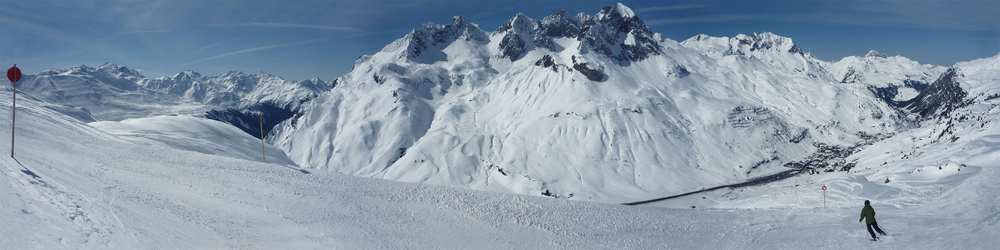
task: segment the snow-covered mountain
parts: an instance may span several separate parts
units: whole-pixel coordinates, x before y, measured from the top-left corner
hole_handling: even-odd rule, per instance
[[[896,104],[914,98],[945,72],[946,67],[919,63],[898,55],[891,57],[876,50],[872,50],[863,57],[851,56],[825,65],[828,71],[839,81],[845,83],[860,83],[871,86],[872,90],[889,103]]]
[[[17,89],[47,102],[79,107],[97,120],[117,121],[128,118],[137,118],[160,114],[202,114],[210,118],[232,124],[253,135],[260,136],[260,126],[256,113],[263,111],[266,125],[265,134],[275,124],[293,116],[300,104],[331,88],[332,84],[316,78],[305,80],[288,81],[263,72],[251,75],[240,72],[231,72],[216,76],[206,76],[190,71],[181,72],[171,77],[147,78],[131,68],[108,63],[96,68],[83,66],[66,69],[51,69],[35,75],[26,75]]]
[[[781,164],[805,159],[821,145],[853,146],[877,138],[884,138],[912,125],[910,115],[885,101],[870,88],[902,83],[901,79],[869,77],[864,81],[845,81],[842,73],[830,70],[839,64],[821,61],[795,45],[791,39],[768,33],[722,37],[697,36],[680,43],[651,32],[629,8],[619,3],[592,15],[582,13],[574,16],[562,11],[537,21],[520,13],[491,33],[459,16],[446,25],[425,24],[372,55],[359,57],[350,73],[337,79],[338,86],[303,105],[303,115],[278,125],[269,141],[301,166],[394,180],[469,187],[478,189],[611,202],[619,202],[684,191],[691,186],[710,186],[741,181],[748,178],[786,170]],[[909,79],[941,69],[936,67],[880,66]],[[900,62],[909,61],[901,57],[892,58]]]
[[[231,124],[254,136],[260,136],[257,112],[264,111],[264,135],[300,166],[393,180],[470,187],[476,189],[609,202],[623,202],[688,191],[692,187],[711,187],[787,170],[786,165],[812,162],[817,150],[849,151],[919,125],[921,121],[944,117],[968,103],[969,92],[957,83],[962,71],[918,63],[900,56],[890,57],[874,51],[863,57],[848,57],[838,61],[822,61],[796,45],[792,39],[767,32],[725,37],[699,35],[678,43],[653,32],[628,7],[618,4],[604,8],[594,15],[558,12],[538,20],[519,14],[491,32],[459,16],[446,25],[425,24],[373,54],[359,57],[352,72],[329,83],[318,79],[289,81],[264,73],[249,75],[237,71],[210,77],[190,71],[150,80],[131,68],[110,64],[95,68],[54,69],[25,77],[18,89],[51,104],[47,107],[84,121],[125,119],[170,114],[197,114]],[[830,159],[830,165],[845,166],[846,157]]]

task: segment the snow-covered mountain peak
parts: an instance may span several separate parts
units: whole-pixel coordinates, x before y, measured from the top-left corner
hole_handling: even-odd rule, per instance
[[[561,10],[553,14],[544,18],[540,22],[540,34],[545,37],[552,38],[575,38],[579,33],[580,27],[581,25],[579,16],[570,15],[566,10]],[[582,12],[581,15],[585,15]]]
[[[761,33],[753,33],[749,36],[741,34],[736,37],[738,40],[742,48],[744,46],[751,51],[770,51],[794,53],[802,53],[802,50],[797,46],[791,38],[784,37],[768,32]]]
[[[537,21],[529,17],[522,13],[517,13],[517,14],[495,30],[494,33],[500,33],[513,31],[519,33],[528,33],[532,32],[536,25]]]
[[[794,54],[808,57],[806,53],[794,43],[792,39],[774,34],[770,32],[764,32],[762,33],[753,33],[750,35],[740,34],[732,38],[726,37],[716,37],[700,34],[681,42],[682,46],[699,51],[713,58],[719,58],[732,55],[745,56],[753,55],[760,56],[767,54],[775,55],[788,54]]]
[[[954,67],[969,70],[995,69],[1000,69],[1000,53],[991,57],[979,59],[974,60],[966,62],[959,62],[954,65]]]
[[[519,13],[499,27],[493,32],[492,36],[500,39],[497,48],[500,54],[496,56],[502,58],[506,58],[511,61],[515,61],[519,59],[528,51],[537,46],[545,47],[554,50],[550,45],[549,39],[539,34],[541,22],[530,18],[522,13]]]
[[[615,16],[620,17],[625,19],[634,18],[636,17],[635,13],[628,7],[621,3],[617,3],[614,5],[605,7],[595,16],[599,19],[604,19],[610,16]]]
[[[574,17],[565,11],[559,11],[539,21],[520,13],[510,19],[491,33],[484,32],[479,26],[458,15],[447,25],[428,23],[383,48],[379,53],[392,55],[396,59],[404,59],[415,62],[425,64],[448,60],[447,58],[463,55],[479,58],[485,53],[493,53],[493,57],[506,59],[511,62],[516,61],[536,48],[544,48],[552,52],[559,52],[567,48],[553,40],[563,38],[570,38],[581,42],[568,44],[581,54],[592,53],[613,59],[619,63],[638,61],[661,53],[660,45],[656,42],[661,39],[649,29],[638,16],[627,7],[621,4],[604,8],[595,17],[582,13]],[[443,51],[457,41],[462,41],[465,45],[454,47],[451,52]],[[481,45],[491,45],[488,52]],[[370,58],[359,58],[358,62],[366,61]],[[469,52],[457,52],[464,49]]]
[[[187,71],[180,72],[171,77],[166,77],[166,76],[158,78],[159,79],[183,80],[198,79],[203,77],[200,73],[189,70],[185,70]]]
[[[442,50],[455,41],[462,40],[482,44],[488,43],[489,39],[487,32],[483,31],[479,25],[471,22],[461,16],[455,16],[450,23],[446,25],[442,25],[431,23],[424,23],[420,29],[415,29],[405,36],[384,47],[379,53],[386,52],[393,55],[397,59],[405,59],[424,64],[430,64],[434,62],[447,60],[448,56]]]
[[[442,27],[435,27],[431,29],[438,29],[439,31],[435,33],[435,45],[459,38],[463,38],[479,40],[487,40],[485,33],[479,25],[468,20],[461,16],[454,16],[450,23]]]
[[[136,80],[146,78],[146,77],[136,70],[129,67],[122,66],[112,63],[108,62],[101,66],[96,69],[102,71],[110,76],[114,76],[119,78],[123,78],[132,80]]]
[[[233,75],[231,76],[247,75],[241,71],[230,71],[220,76],[228,76]],[[259,72],[262,73],[264,72]]]
[[[615,5],[603,8],[597,15],[588,18],[583,14],[584,20],[577,40],[582,41],[579,51],[584,52],[591,50],[620,62],[633,62],[642,60],[654,55],[661,55],[660,46],[652,31],[628,7],[619,3]]]
[[[886,58],[890,57],[886,54],[875,50],[871,50],[864,56],[867,58]]]
[[[570,22],[574,24],[579,23],[579,18],[570,14],[570,13],[564,10],[561,10],[543,18],[541,23],[549,24],[553,23],[566,22]]]
[[[70,68],[71,70],[85,72],[92,72],[96,70],[96,68],[90,67],[84,64],[81,64],[81,66],[72,68]]]
[[[77,76],[98,74],[105,75],[109,77],[117,77],[134,80],[146,78],[141,73],[131,68],[110,63],[106,63],[96,68],[84,65],[67,69],[61,68],[53,68],[40,73],[37,75],[47,75],[51,76],[56,75],[77,75]]]
[[[111,63],[107,63],[97,68],[95,68],[84,65],[67,69],[61,69],[57,68],[48,70],[42,72],[37,76],[50,77],[56,77],[61,79],[70,78],[76,78],[80,80],[77,84],[84,85],[88,88],[95,89],[104,89],[111,87],[127,91],[136,90],[138,87],[135,82],[146,78],[137,71],[128,67],[119,66]],[[75,88],[84,87],[84,86],[73,87]]]
[[[324,81],[318,77],[314,77],[314,78],[295,81],[295,83],[308,89],[312,90],[316,92],[322,92],[329,91],[333,87],[333,83]]]
[[[946,71],[947,67],[919,63],[902,56],[890,56],[872,49],[864,57],[856,56],[850,56],[831,63],[824,63],[826,69],[836,81],[843,83],[859,83],[869,86],[882,99],[890,103],[899,103],[914,98]]]

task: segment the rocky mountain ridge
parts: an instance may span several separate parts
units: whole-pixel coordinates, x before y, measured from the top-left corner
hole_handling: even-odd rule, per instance
[[[490,33],[460,16],[447,25],[426,24],[374,54],[359,57],[352,71],[336,80],[338,86],[305,104],[302,115],[279,124],[269,141],[301,166],[392,180],[471,187],[477,189],[599,201],[615,201],[646,198],[636,194],[681,192],[676,187],[732,183],[786,169],[782,163],[803,160],[820,145],[851,147],[919,125],[912,112],[888,101],[871,86],[888,86],[931,74],[938,67],[920,65],[902,57],[890,57],[872,53],[862,61],[830,62],[819,60],[796,45],[791,39],[766,32],[728,37],[697,36],[679,43],[651,32],[628,7],[620,4],[606,7],[593,16],[583,13],[574,16],[562,10],[538,21],[520,13]],[[880,66],[854,72],[857,81],[844,81],[847,68],[889,61],[917,67]],[[882,77],[883,70],[892,70],[890,77]]]

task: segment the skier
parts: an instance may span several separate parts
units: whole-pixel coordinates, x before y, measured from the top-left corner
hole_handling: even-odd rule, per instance
[[[870,205],[870,201],[866,200],[865,202],[865,206],[862,210],[861,215],[859,222],[864,219],[866,222],[868,231],[873,238],[873,242],[878,240],[875,233],[876,230],[880,235],[887,235],[883,230],[879,228],[876,221],[874,217],[875,213],[874,209]],[[873,231],[873,226],[875,231]]]

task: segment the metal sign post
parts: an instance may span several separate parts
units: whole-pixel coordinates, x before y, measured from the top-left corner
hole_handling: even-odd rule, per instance
[[[262,156],[263,162],[267,163],[266,162],[265,147],[264,140],[263,128],[262,119],[262,112],[260,112],[259,115],[260,123],[260,127],[262,148]]]
[[[825,197],[825,192],[827,189],[827,188],[825,185],[823,186],[822,187],[824,198],[824,209],[826,208]]]
[[[11,152],[11,158],[14,158],[14,135],[16,119],[16,82],[19,81],[22,75],[20,70],[16,67],[16,63],[14,66],[7,71],[7,75],[8,79],[12,82],[13,90],[12,115],[12,136],[11,143],[12,141]]]

